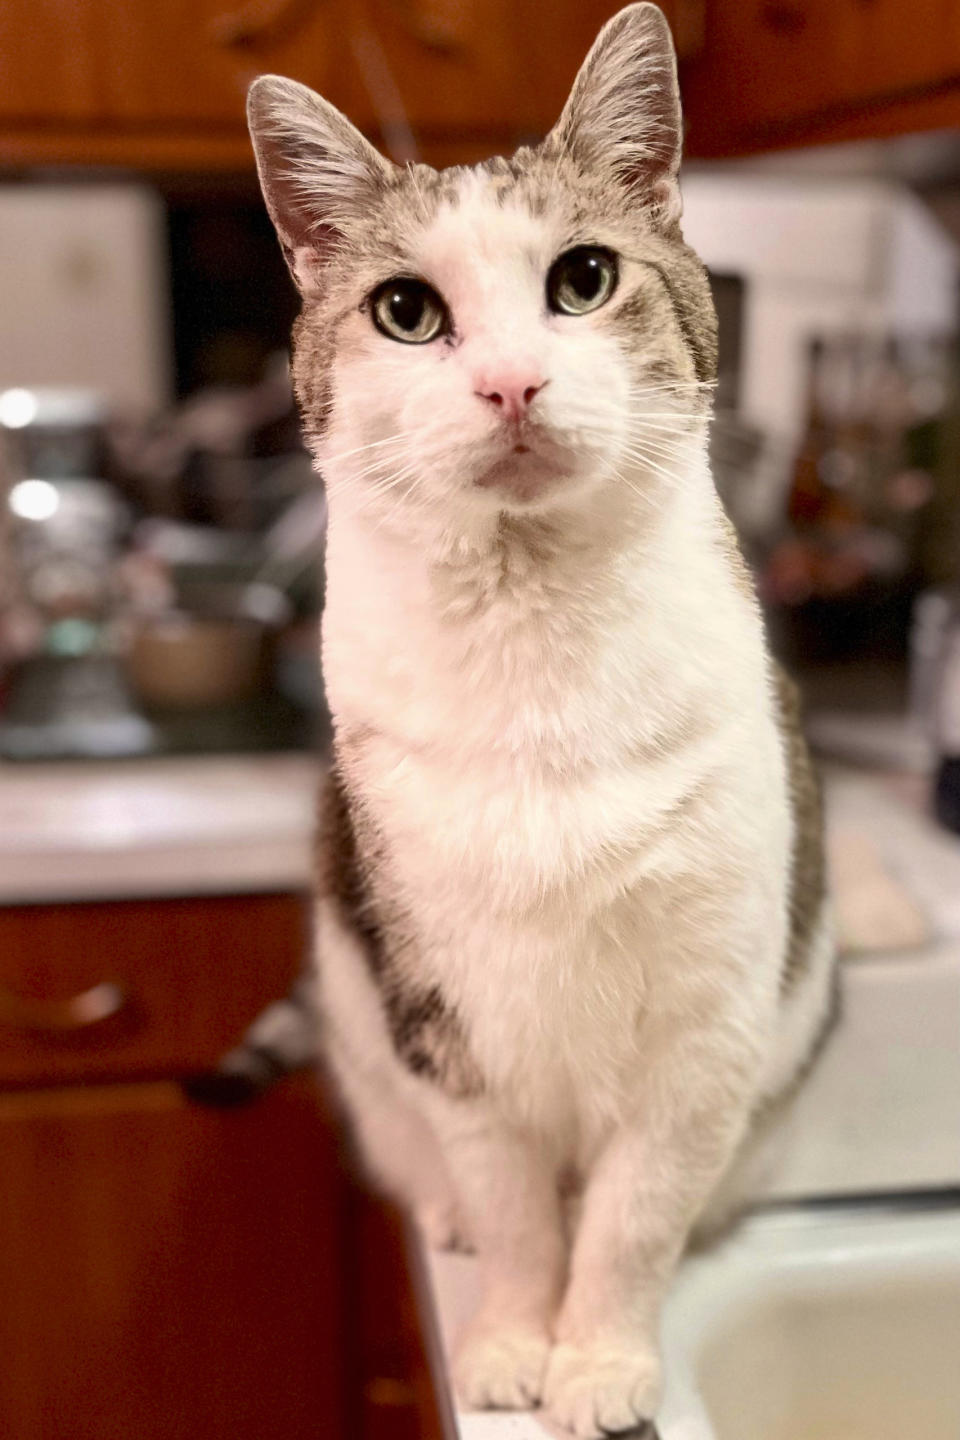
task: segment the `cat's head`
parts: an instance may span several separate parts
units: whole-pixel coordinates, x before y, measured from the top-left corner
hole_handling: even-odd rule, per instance
[[[309,443],[334,488],[375,509],[426,508],[447,517],[549,508],[624,482],[645,497],[671,480],[683,433],[704,414],[715,365],[715,317],[703,267],[681,239],[679,180],[681,122],[674,53],[667,24],[657,6],[638,3],[619,13],[602,29],[556,126],[541,145],[478,166],[441,171],[387,162],[335,108],[300,84],[270,75],[256,81],[249,95],[250,122],[264,195],[303,302],[295,338],[294,375]]]

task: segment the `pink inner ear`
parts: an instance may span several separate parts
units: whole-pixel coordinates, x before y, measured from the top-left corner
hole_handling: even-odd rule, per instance
[[[339,233],[334,227],[327,225],[317,225],[310,231],[310,244],[292,244],[282,242],[288,264],[299,288],[304,294],[320,290],[322,274],[331,249],[339,239]]]
[[[682,199],[676,178],[661,176],[653,184],[650,189],[651,202],[663,224],[670,225],[679,221],[682,213]]]

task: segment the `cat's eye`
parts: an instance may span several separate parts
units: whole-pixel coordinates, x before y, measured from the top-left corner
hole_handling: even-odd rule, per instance
[[[371,314],[377,329],[390,338],[409,344],[425,344],[449,329],[449,316],[442,299],[428,284],[418,279],[401,277],[385,281],[371,295]]]
[[[569,315],[582,315],[598,308],[608,300],[615,290],[618,279],[617,259],[613,252],[599,246],[578,246],[559,256],[550,268],[547,278],[547,300],[553,312]]]

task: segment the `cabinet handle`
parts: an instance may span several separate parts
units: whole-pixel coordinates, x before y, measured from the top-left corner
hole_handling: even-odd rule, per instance
[[[64,1000],[42,1000],[20,996],[0,986],[0,1023],[18,1029],[44,1033],[67,1034],[84,1030],[99,1024],[118,1014],[127,1005],[127,995],[119,985],[111,982],[102,982],[81,993]]]

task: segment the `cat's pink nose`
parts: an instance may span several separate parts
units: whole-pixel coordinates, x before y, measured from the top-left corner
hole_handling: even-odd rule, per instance
[[[546,382],[528,373],[519,377],[503,376],[487,381],[482,381],[476,391],[479,396],[490,402],[505,420],[518,421],[525,416],[531,404]]]

